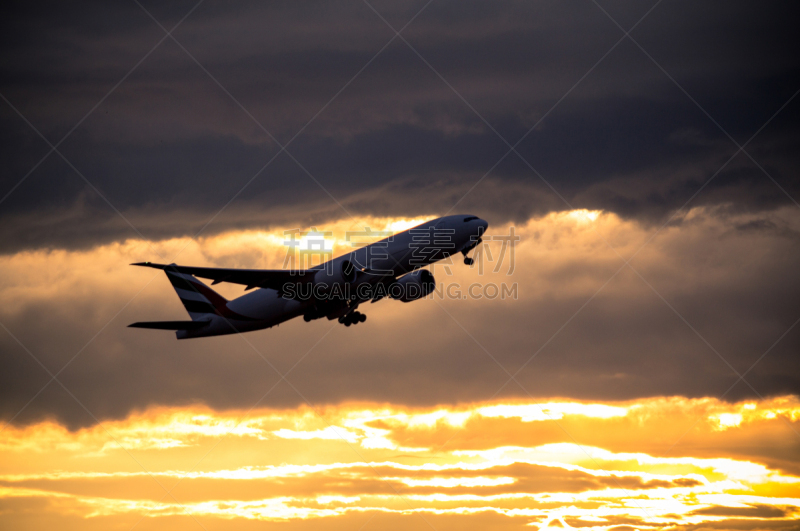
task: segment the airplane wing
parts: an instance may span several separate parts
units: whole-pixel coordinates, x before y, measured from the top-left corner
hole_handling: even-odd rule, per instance
[[[172,271],[191,275],[201,278],[213,280],[212,285],[222,282],[226,282],[245,285],[247,290],[255,288],[269,288],[281,291],[285,284],[303,282],[312,279],[317,270],[275,270],[214,268],[187,266],[182,266],[174,264],[159,264],[148,262],[140,262],[132,265]]]

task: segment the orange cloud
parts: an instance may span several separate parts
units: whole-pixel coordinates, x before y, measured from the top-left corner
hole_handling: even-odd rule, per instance
[[[724,526],[743,519],[765,527],[796,521],[800,510],[800,474],[769,465],[756,450],[746,457],[738,446],[744,441],[757,442],[765,433],[799,423],[800,400],[793,395],[766,400],[730,404],[712,399],[659,398],[622,402],[596,403],[568,400],[482,402],[459,407],[413,408],[388,404],[348,403],[312,410],[308,408],[218,412],[205,407],[151,408],[118,421],[70,432],[54,422],[7,428],[2,443],[0,490],[5,515],[22,523],[31,504],[44,504],[47,523],[73,519],[130,525],[140,518],[184,522],[212,517],[236,525],[246,521],[321,522],[355,522],[380,516],[387,524],[433,518],[441,524],[480,528],[487,518],[499,525],[576,526],[600,530],[623,524],[654,528],[703,525]],[[666,455],[653,440],[659,434],[677,444]],[[719,419],[741,414],[741,420],[720,430]],[[692,436],[681,437],[681,427],[694,425]],[[637,425],[618,436],[622,426]],[[733,436],[727,447],[719,438]]]

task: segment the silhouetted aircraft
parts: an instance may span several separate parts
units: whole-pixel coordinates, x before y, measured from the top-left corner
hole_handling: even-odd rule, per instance
[[[347,326],[365,321],[367,316],[356,310],[365,301],[376,302],[385,297],[407,302],[425,297],[435,289],[434,276],[423,267],[458,253],[463,253],[465,264],[471,265],[473,260],[466,255],[480,243],[489,223],[475,216],[453,215],[432,220],[311,268],[288,270],[228,269],[158,264],[147,262],[131,264],[164,270],[190,316],[192,321],[136,322],[129,327],[175,330],[178,339],[214,336],[268,328],[302,315],[307,322],[319,318],[337,319]],[[212,279],[212,284],[226,282],[244,285],[247,291],[259,288],[233,300],[227,300],[197,278]]]

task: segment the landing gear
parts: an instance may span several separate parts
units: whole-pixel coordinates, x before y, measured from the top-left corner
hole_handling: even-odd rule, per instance
[[[476,247],[481,243],[482,243],[482,239],[480,237],[471,244],[465,248],[461,251],[464,256],[464,264],[470,266],[474,265],[474,259],[466,255],[470,252],[470,251]]]
[[[340,317],[338,321],[348,327],[354,324],[362,323],[366,321],[367,317],[366,315],[362,313],[357,311],[353,311],[344,316]]]

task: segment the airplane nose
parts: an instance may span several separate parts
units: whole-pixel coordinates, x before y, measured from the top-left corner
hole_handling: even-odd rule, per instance
[[[479,235],[483,235],[486,231],[488,227],[488,222],[482,219],[481,219],[479,220],[478,221],[479,231]]]

